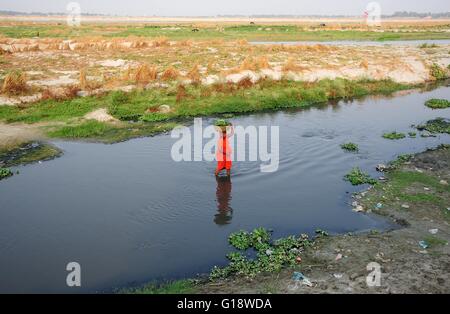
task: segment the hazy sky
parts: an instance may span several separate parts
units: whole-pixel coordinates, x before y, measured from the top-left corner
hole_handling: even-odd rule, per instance
[[[78,0],[81,6],[82,12],[124,15],[186,16],[240,14],[244,15],[259,14],[288,14],[303,15],[312,14],[335,15],[361,15],[370,0],[314,0],[310,1],[300,0]],[[379,0],[382,10],[382,14],[390,14],[396,11],[439,12],[450,12],[450,0]],[[66,6],[70,1],[62,0],[0,0],[0,10],[10,10],[28,12],[65,12]]]

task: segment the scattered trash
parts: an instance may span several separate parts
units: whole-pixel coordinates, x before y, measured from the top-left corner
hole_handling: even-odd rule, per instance
[[[376,205],[376,209],[377,208],[379,209],[383,207],[382,203],[377,203]]]
[[[357,201],[353,201],[352,203],[352,207],[357,207],[358,206],[358,202]]]
[[[337,254],[337,255],[335,259],[337,261],[341,259],[343,258],[341,257],[343,257],[341,253]]]
[[[385,178],[387,177],[381,176],[379,178],[380,181],[384,181],[388,179]]]
[[[353,207],[353,211],[357,212],[361,212],[365,210],[364,209],[363,206],[359,205],[357,206],[354,208]]]
[[[332,275],[337,279],[341,279],[343,276],[344,275],[340,273],[336,273]]]
[[[409,209],[410,207],[410,206],[406,204],[402,204],[401,207],[405,209]]]
[[[433,234],[437,234],[438,233],[438,229],[429,229],[429,231],[428,229],[429,233]]]
[[[425,192],[426,191],[430,191],[430,188],[426,187],[424,187]]]
[[[422,240],[423,241],[419,241],[419,246],[424,249],[426,249],[430,246],[429,245],[426,241]]]
[[[296,257],[296,262],[299,263],[303,262],[302,261],[301,257],[299,256]]]
[[[439,184],[440,183],[442,185],[448,185],[448,181],[444,180],[440,180]]]
[[[273,251],[269,249],[267,249],[265,253],[267,253],[265,254],[269,256],[273,254]]]
[[[379,164],[376,166],[376,170],[380,172],[384,172],[387,168],[388,167],[384,164]]]
[[[305,276],[300,272],[294,272],[293,275],[292,279],[297,282],[300,282],[305,285],[309,287],[313,286],[312,285],[311,281]]]

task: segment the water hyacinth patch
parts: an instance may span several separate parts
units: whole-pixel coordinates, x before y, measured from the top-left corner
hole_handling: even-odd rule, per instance
[[[450,106],[450,101],[449,101],[445,99],[431,99],[427,101],[426,100],[425,105],[428,107],[434,109],[442,109],[449,108]]]
[[[378,182],[374,179],[370,177],[367,173],[363,172],[360,168],[356,167],[351,170],[352,171],[343,177],[353,185],[369,184],[374,185]]]
[[[0,180],[7,178],[13,175],[12,171],[8,168],[0,168]]]
[[[340,145],[342,149],[353,152],[355,152],[359,151],[359,148],[357,144],[350,142],[349,143],[345,143]]]
[[[421,131],[425,130],[431,133],[445,133],[450,134],[450,122],[448,119],[440,118],[435,118],[437,119],[427,121],[424,125],[417,126],[417,129]]]
[[[243,251],[250,249],[256,250],[256,258],[250,258],[240,252],[232,252],[227,255],[229,262],[228,266],[222,267],[215,266],[211,271],[210,276],[210,280],[225,278],[231,275],[243,275],[249,277],[253,277],[259,273],[279,271],[285,266],[295,266],[301,258],[299,258],[299,254],[312,245],[312,241],[310,241],[307,235],[291,236],[271,241],[271,234],[267,229],[261,228],[255,228],[252,232],[240,231],[231,234],[228,239],[230,244],[238,250]]]
[[[383,134],[383,138],[387,139],[394,140],[402,139],[406,137],[407,136],[403,133],[396,132],[394,131],[395,132],[385,133]]]

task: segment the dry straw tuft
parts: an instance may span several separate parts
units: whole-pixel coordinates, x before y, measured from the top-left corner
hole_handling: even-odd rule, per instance
[[[180,74],[178,70],[172,66],[169,66],[163,73],[161,77],[161,79],[167,81],[174,80],[178,78]]]
[[[28,90],[26,73],[25,75],[22,71],[12,71],[7,74],[4,79],[2,88],[2,92],[9,95],[17,95],[27,91]]]

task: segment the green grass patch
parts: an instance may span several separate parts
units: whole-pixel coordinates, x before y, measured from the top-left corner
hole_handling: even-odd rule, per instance
[[[373,185],[377,184],[377,180],[370,177],[367,173],[363,172],[360,168],[356,167],[355,166],[349,173],[344,176],[344,179],[348,181],[353,185],[369,184]]]
[[[95,138],[101,136],[111,130],[115,128],[105,123],[92,120],[93,121],[87,121],[75,126],[65,126],[53,131],[48,132],[49,137],[66,138],[72,139],[75,138]]]
[[[426,101],[425,105],[430,108],[435,109],[440,109],[449,108],[450,106],[450,101],[449,101],[445,99],[431,99],[427,101]]]
[[[138,288],[128,289],[122,290],[121,293],[128,294],[192,294],[196,292],[196,287],[195,283],[191,280],[180,280],[171,282],[159,284],[154,283],[150,283]]]
[[[430,248],[434,248],[438,246],[443,246],[448,244],[449,243],[445,240],[439,238],[435,236],[431,236],[431,235],[424,238],[425,242],[429,245]]]
[[[385,133],[381,136],[386,139],[395,140],[402,139],[406,137],[407,136],[403,133],[396,132],[394,131],[395,132]]]
[[[357,144],[350,142],[349,143],[345,143],[340,145],[342,149],[353,152],[355,152],[359,151],[359,148]]]
[[[121,126],[94,121],[88,121],[77,125],[70,125],[57,128],[47,132],[48,136],[56,138],[64,138],[68,139],[87,138],[92,139],[107,143],[113,143],[123,141],[128,139],[152,135],[172,130],[178,123],[171,122],[165,123],[148,123],[142,122],[130,123],[124,122]]]
[[[432,65],[430,71],[432,76],[437,80],[442,80],[448,78],[448,76],[446,70],[437,64],[435,63],[433,64]]]

